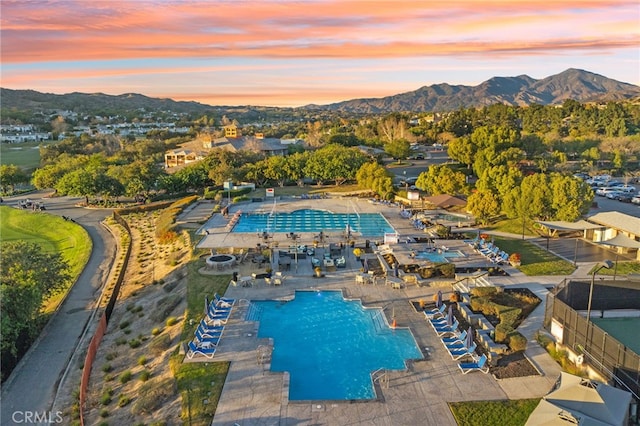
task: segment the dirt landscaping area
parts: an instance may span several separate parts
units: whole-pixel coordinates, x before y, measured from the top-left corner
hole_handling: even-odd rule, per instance
[[[92,370],[85,409],[85,424],[101,424],[132,425],[136,424],[159,425],[181,424],[182,401],[169,365],[169,357],[175,350],[181,336],[186,303],[186,265],[191,259],[191,247],[189,235],[185,232],[170,244],[159,244],[154,235],[157,211],[124,215],[132,231],[132,253],[120,294],[106,333],[99,347]],[[57,402],[65,413],[65,418],[79,419],[78,391],[85,353],[76,359],[79,368],[72,370],[64,383],[64,387]],[[119,242],[123,242],[124,229],[109,219],[107,224]],[[103,309],[114,284],[114,278],[110,277],[101,302]],[[122,267],[122,246],[114,270]],[[89,337],[95,328],[94,322]]]

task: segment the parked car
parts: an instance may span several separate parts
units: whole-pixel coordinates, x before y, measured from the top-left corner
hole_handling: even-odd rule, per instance
[[[601,187],[603,188],[599,188],[595,191],[596,195],[602,196],[606,196],[609,193],[614,192],[618,192],[619,188],[617,187]]]
[[[635,195],[637,196],[632,197],[631,202],[631,203],[635,204],[640,205],[640,194]]]
[[[633,198],[633,194],[625,193],[618,193],[614,200],[617,200],[623,202],[627,202],[627,203],[631,202],[632,198]]]

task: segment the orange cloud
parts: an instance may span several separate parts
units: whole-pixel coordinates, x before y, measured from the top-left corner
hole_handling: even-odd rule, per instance
[[[349,57],[362,58],[434,55],[455,54],[474,54],[484,52],[530,52],[529,41],[540,49],[598,49],[627,48],[638,41],[640,32],[631,12],[637,12],[637,3],[633,1],[492,1],[478,2],[469,0],[437,3],[382,1],[338,1],[294,2],[270,1],[238,2],[182,2],[178,3],[131,1],[73,1],[62,3],[3,1],[2,26],[2,60],[6,63],[25,63],[49,61],[108,60],[140,58],[233,57]],[[595,16],[607,32],[586,43],[581,40],[589,35],[590,22]],[[571,27],[570,34],[553,34],[552,28],[562,32]],[[574,22],[586,19],[578,29]]]

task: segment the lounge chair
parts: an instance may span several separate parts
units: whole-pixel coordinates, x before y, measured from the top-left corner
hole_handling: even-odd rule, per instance
[[[473,362],[463,362],[458,364],[458,366],[464,375],[473,371],[479,371],[486,374],[490,371],[487,365],[486,366],[487,360],[487,356],[483,354],[477,361]]]
[[[201,344],[205,344],[208,346],[217,346],[220,340],[221,336],[221,335],[216,336],[218,337],[208,337],[200,332],[196,331],[195,335],[196,343]]]
[[[443,317],[445,314],[446,306],[443,302],[443,304],[441,304],[439,308],[435,308],[431,310],[427,311],[424,311],[424,314],[427,319],[433,319],[436,317]]]
[[[224,307],[224,304],[232,305],[236,302],[234,298],[229,298],[221,297],[218,293],[214,293],[214,301],[216,305],[216,306],[221,305],[221,307]]]
[[[450,345],[460,344],[464,344],[467,335],[467,331],[465,330],[458,335],[456,337],[455,335],[450,337],[443,337],[441,340],[444,346],[446,347]]]
[[[451,356],[453,360],[457,360],[466,356],[472,356],[475,352],[476,347],[476,343],[474,342],[469,348],[451,349],[447,348],[449,353]]]
[[[221,325],[217,326],[211,325],[206,322],[205,319],[202,319],[198,327],[201,331],[208,332],[215,332],[219,331],[221,332],[224,328],[225,327]]]
[[[446,325],[440,326],[433,326],[434,330],[435,330],[437,335],[441,337],[447,334],[455,334],[457,331],[459,324],[459,323],[456,318],[451,326]]]
[[[217,327],[212,330],[209,330],[198,327],[194,333],[195,337],[201,336],[204,338],[217,338],[221,337],[223,332],[223,328]]]
[[[199,346],[192,341],[188,342],[189,351],[187,354],[187,358],[191,359],[196,355],[200,354],[208,358],[213,358],[216,350],[216,346],[208,347]]]

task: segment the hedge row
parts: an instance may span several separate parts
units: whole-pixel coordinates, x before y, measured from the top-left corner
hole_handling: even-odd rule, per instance
[[[522,309],[515,307],[501,305],[492,301],[492,296],[496,294],[498,288],[492,287],[476,287],[471,290],[471,295],[470,306],[472,311],[477,312],[481,312],[485,315],[493,315],[499,318],[500,322],[495,328],[494,340],[498,343],[506,343],[512,351],[518,351],[526,349],[527,341],[525,337],[514,329],[514,325],[522,313]]]

